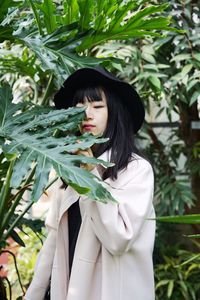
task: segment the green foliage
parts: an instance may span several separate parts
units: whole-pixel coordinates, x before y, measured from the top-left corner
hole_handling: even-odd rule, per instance
[[[171,214],[176,212],[182,214],[186,205],[191,209],[192,202],[197,204],[196,212],[199,212],[199,202],[200,196],[198,183],[200,179],[200,169],[197,146],[200,138],[199,130],[192,130],[192,121],[199,122],[198,101],[197,97],[200,93],[200,84],[198,79],[200,72],[200,64],[198,55],[199,47],[199,40],[198,33],[200,29],[199,24],[195,19],[200,17],[199,11],[196,5],[192,5],[188,1],[184,7],[181,1],[173,1],[174,9],[174,15],[177,22],[182,23],[182,27],[186,30],[186,34],[171,34],[165,39],[156,41],[153,46],[155,50],[154,58],[160,64],[169,65],[165,70],[165,78],[160,78],[162,85],[159,98],[161,102],[164,98],[165,103],[164,111],[160,101],[160,109],[161,112],[165,111],[169,122],[173,122],[174,118],[180,123],[178,129],[172,129],[166,144],[161,147],[155,147],[158,143],[158,139],[153,144],[150,150],[156,149],[157,154],[154,160],[157,171],[157,189],[159,197],[159,186],[161,186],[160,194],[165,193],[164,197],[161,197],[160,203],[164,203],[168,202],[171,209],[164,211]],[[166,180],[161,180],[162,169],[166,174]],[[176,190],[177,182],[180,187],[178,193]],[[178,199],[181,192],[182,200],[178,203]],[[172,197],[169,197],[169,193],[173,193]],[[168,182],[171,181],[171,189]],[[153,135],[151,135],[152,140],[153,142]],[[151,128],[149,131],[152,134]]]
[[[0,37],[12,41],[16,43],[26,45],[30,51],[34,54],[38,61],[38,65],[43,71],[54,75],[55,83],[57,87],[61,85],[68,75],[78,67],[91,66],[102,63],[107,64],[109,60],[108,58],[98,59],[92,55],[87,55],[89,49],[92,54],[92,49],[97,45],[104,43],[109,40],[126,40],[135,37],[143,37],[147,35],[161,35],[160,31],[165,30],[174,30],[170,26],[171,18],[159,16],[167,9],[168,4],[158,5],[152,5],[144,1],[117,1],[113,0],[105,1],[59,1],[59,5],[55,2],[51,0],[39,1],[31,1],[8,2],[4,4],[4,8],[3,13],[4,19],[0,26]],[[5,30],[11,32],[6,38]],[[24,72],[23,67],[20,73]],[[13,62],[13,67],[15,70],[15,65]]]
[[[200,254],[194,253],[188,251],[182,250],[178,250],[171,257],[163,255],[163,262],[155,266],[155,272],[156,294],[156,300],[168,300],[166,299],[181,300],[179,299],[186,300],[190,299],[193,300],[198,300],[200,296]]]
[[[143,131],[140,135],[141,141],[143,142],[146,154],[150,159],[154,168],[156,177],[155,196],[156,207],[158,215],[179,213],[183,214],[186,206],[191,208],[196,198],[191,188],[191,184],[188,178],[190,175],[187,164],[184,165],[186,152],[185,141],[181,139],[179,129],[175,128],[169,129],[153,129],[150,124],[145,124]],[[170,92],[171,88],[165,87],[165,81],[169,86],[170,80],[168,76],[170,66],[169,61],[163,63],[157,55],[155,44],[152,44],[152,40],[146,40],[143,44],[140,42],[135,45],[131,46],[127,44],[117,43],[110,43],[97,48],[97,55],[100,56],[104,55],[108,56],[113,55],[118,58],[126,60],[126,67],[120,66],[118,75],[122,77],[126,80],[134,84],[142,97],[146,106],[146,111],[153,115],[155,121],[160,121],[160,115],[164,116],[170,123],[172,120],[172,115],[176,113],[178,119],[178,111],[176,107],[173,111]],[[198,144],[195,144],[194,152],[197,157],[198,151]],[[199,164],[193,163],[197,170],[199,169]],[[157,114],[152,110],[156,108]],[[151,104],[154,100],[154,106]],[[192,159],[189,155],[188,159]]]
[[[189,224],[200,224],[200,215],[198,214],[194,215],[174,216],[158,217],[157,219],[158,221],[174,223]]]
[[[168,5],[151,6],[143,8],[141,8],[141,3],[147,1],[128,1],[127,3],[123,3],[123,1],[104,1],[104,5],[101,12],[100,16],[97,20],[97,24],[94,24],[94,31],[92,35],[87,37],[84,41],[79,47],[80,50],[84,50],[95,46],[99,44],[108,40],[122,40],[133,37],[140,37],[146,35],[160,35],[154,31],[155,29],[162,30],[169,29],[170,19],[160,17],[158,18],[148,19],[148,17],[155,13],[162,12],[166,9]],[[87,14],[88,21],[87,22],[88,24],[93,22],[93,15],[90,19]],[[104,16],[108,16],[106,22],[102,20]],[[134,11],[134,13],[128,15],[128,12]],[[101,25],[104,24],[104,27]],[[113,2],[114,6],[111,2]]]
[[[19,244],[24,245],[24,240],[18,230],[23,230],[23,223],[33,226],[23,216],[32,204],[47,187],[48,172],[51,164],[57,170],[58,176],[64,177],[78,192],[89,193],[91,197],[105,199],[101,184],[84,170],[80,170],[77,165],[83,162],[89,162],[88,158],[75,156],[70,152],[80,147],[75,132],[84,112],[74,109],[64,112],[35,106],[27,101],[33,99],[35,103],[47,104],[49,97],[63,82],[70,73],[79,67],[101,65],[120,71],[119,76],[135,85],[144,100],[147,111],[151,110],[151,99],[159,106],[164,98],[167,103],[159,109],[157,116],[165,112],[171,122],[173,112],[179,112],[180,101],[190,107],[197,103],[199,69],[198,40],[190,29],[197,25],[191,23],[187,26],[189,12],[183,28],[191,33],[187,41],[187,35],[180,34],[170,28],[171,10],[166,3],[162,4],[158,1],[127,1],[103,0],[93,1],[89,0],[33,1],[10,1],[1,1],[0,18],[0,81],[10,81],[15,91],[17,80],[29,80],[26,94],[24,88],[18,99],[26,99],[26,103],[11,104],[11,94],[7,88],[1,90],[1,144],[4,152],[0,156],[0,189],[0,212],[1,226],[0,231],[1,243],[0,247],[5,247],[7,237],[11,235]],[[188,175],[182,181],[182,173],[199,170],[198,166],[191,160],[182,168],[178,167],[181,154],[189,157],[187,149],[191,150],[195,157],[198,153],[198,141],[186,148],[183,140],[173,139],[177,133],[174,129],[167,143],[160,141],[150,126],[146,126],[142,138],[148,137],[147,150],[154,164],[156,177],[156,193],[160,212],[183,212],[185,204],[191,205],[195,197],[188,182]],[[24,194],[27,189],[32,191],[32,198],[23,211],[18,211]],[[178,18],[180,11],[188,12],[188,1],[184,7],[171,0],[172,8],[177,7],[174,11],[175,17],[177,12],[177,24],[182,24]],[[82,150],[97,142],[97,140],[86,135],[80,138]],[[172,34],[167,34],[164,39],[156,39],[171,29]],[[193,43],[197,45],[194,50],[187,46]],[[170,292],[175,289],[170,282]],[[12,186],[18,187],[15,191]],[[179,88],[177,94],[176,84]],[[181,96],[186,91],[187,95]]]

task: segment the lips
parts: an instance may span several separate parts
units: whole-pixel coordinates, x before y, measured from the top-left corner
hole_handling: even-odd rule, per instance
[[[88,130],[88,131],[93,129],[95,126],[90,124],[86,124],[82,126],[84,127],[83,128],[84,130]]]

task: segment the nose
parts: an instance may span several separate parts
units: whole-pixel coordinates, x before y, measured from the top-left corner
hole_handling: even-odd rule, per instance
[[[85,112],[86,114],[86,119],[88,120],[89,119],[93,119],[93,114],[92,109],[90,105],[87,105]]]

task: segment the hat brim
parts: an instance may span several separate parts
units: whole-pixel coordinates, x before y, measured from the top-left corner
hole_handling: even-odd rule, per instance
[[[133,119],[133,123],[134,133],[136,133],[141,127],[143,123],[145,114],[144,107],[139,95],[131,85],[127,83],[120,80],[113,75],[102,68],[97,67],[95,68],[83,68],[76,71],[68,77],[65,81],[63,85],[60,89],[55,95],[53,100],[57,109],[66,109],[73,105],[73,98],[76,91],[80,88],[89,84],[92,86],[97,84],[102,86],[106,85],[113,88],[120,98],[123,104],[127,106],[130,113]]]

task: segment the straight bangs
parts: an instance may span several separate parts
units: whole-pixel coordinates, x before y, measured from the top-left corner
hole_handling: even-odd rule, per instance
[[[73,106],[76,106],[77,103],[84,103],[85,99],[86,99],[90,102],[97,101],[101,101],[102,99],[102,94],[101,94],[103,89],[99,86],[97,87],[85,87],[78,89],[74,95],[73,100]]]

